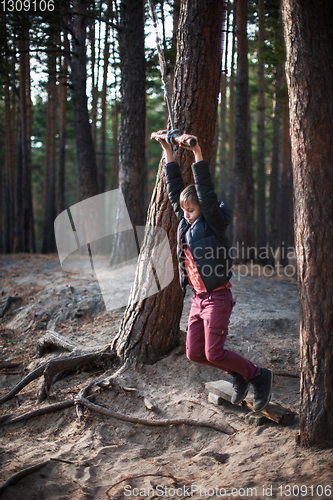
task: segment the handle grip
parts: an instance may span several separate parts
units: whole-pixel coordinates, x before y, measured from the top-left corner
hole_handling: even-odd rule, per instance
[[[185,146],[193,147],[196,146],[197,142],[196,138],[193,136],[189,136],[187,140],[182,142]],[[151,135],[151,139],[155,139],[160,138],[166,142],[168,142],[168,135],[166,134],[158,134],[154,132]],[[182,141],[179,139],[183,136],[180,134],[178,135],[172,135],[172,139],[178,144]]]

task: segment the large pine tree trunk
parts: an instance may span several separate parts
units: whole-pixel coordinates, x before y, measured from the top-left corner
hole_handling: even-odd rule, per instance
[[[233,222],[233,228],[234,232],[233,239],[234,246],[239,249],[237,259],[238,262],[245,262],[249,260],[248,249],[253,248],[253,184],[251,158],[249,153],[250,149],[249,103],[248,80],[248,54],[247,31],[247,0],[238,0],[237,5],[237,40],[238,60],[236,90],[236,112],[235,135],[235,204]]]
[[[261,250],[267,245],[266,223],[265,202],[266,198],[265,187],[265,114],[264,77],[264,53],[265,31],[265,5],[264,0],[258,0],[259,22],[258,45],[258,90],[257,113],[258,132],[257,141],[258,146],[257,157],[258,161],[257,176],[257,211],[256,215],[257,235],[257,244],[259,261],[263,264],[265,264],[267,260],[260,258]]]
[[[178,52],[175,70],[174,97],[175,123],[180,130],[197,135],[200,139],[204,158],[209,162],[210,158],[215,129],[221,65],[221,27],[224,4],[218,0],[185,0],[181,6],[178,34]],[[142,301],[128,306],[125,312],[119,333],[114,342],[118,355],[124,359],[135,359],[140,362],[154,363],[173,348],[177,344],[179,337],[179,323],[182,312],[184,293],[180,288],[176,258],[174,254],[174,278],[170,285],[157,294]],[[175,251],[178,222],[173,212],[166,193],[161,163],[158,170],[157,179],[148,211],[147,225],[163,227],[167,233],[171,248]],[[193,154],[180,149],[175,156],[180,163],[185,185],[191,182],[191,165],[193,161]]]
[[[333,231],[333,150],[332,146],[333,126],[333,35],[332,31],[333,17],[331,0],[324,0],[320,2],[299,0],[283,0],[282,5],[285,38],[287,51],[287,80],[289,91],[291,135],[295,209],[295,239],[298,264],[300,309],[301,371],[300,429],[300,442],[305,445],[318,444],[333,440],[333,255],[332,251]]]
[[[73,16],[73,36],[71,62],[71,74],[73,89],[72,94],[73,98],[74,118],[76,131],[77,147],[78,171],[78,196],[80,201],[96,195],[97,193],[97,171],[94,144],[93,142],[87,106],[86,85],[86,19],[84,16],[87,6],[87,2],[83,0],[73,0],[73,6],[75,11],[82,14]]]

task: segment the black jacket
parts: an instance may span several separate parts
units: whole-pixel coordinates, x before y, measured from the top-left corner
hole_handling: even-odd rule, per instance
[[[185,188],[178,163],[174,162],[166,164],[164,168],[166,179],[168,195],[176,215],[180,221],[178,228],[177,241],[177,254],[179,266],[180,283],[183,290],[188,283],[185,267],[185,257],[184,248],[186,235],[187,242],[200,275],[208,292],[210,292],[226,283],[232,275],[232,261],[229,256],[230,243],[226,235],[226,230],[231,219],[231,211],[226,204],[217,200],[208,165],[204,160],[192,165],[195,185],[202,213],[191,226],[184,217],[184,213],[180,206],[179,199],[181,191]]]

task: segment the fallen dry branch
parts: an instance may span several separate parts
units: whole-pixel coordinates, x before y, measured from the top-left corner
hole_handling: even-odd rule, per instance
[[[21,365],[21,363],[19,362],[12,362],[8,361],[10,362],[0,362],[0,370],[4,369],[8,369],[15,368]]]
[[[9,487],[14,485],[22,479],[36,472],[37,472],[49,464],[50,460],[48,460],[41,463],[32,466],[22,470],[12,476],[1,486],[0,487],[0,495],[2,495]]]
[[[6,415],[3,416],[0,421],[0,424],[4,425],[8,425],[17,423],[31,419],[44,414],[50,413],[64,409],[72,406],[76,403],[74,399],[71,399],[45,406],[25,413],[16,417],[12,417],[12,414]],[[94,395],[92,395],[87,397],[87,399],[93,399]]]
[[[274,375],[286,377],[299,378],[301,374],[293,372],[279,371],[274,371]]]
[[[173,476],[174,475],[162,473],[148,473],[146,474],[142,474],[131,476],[127,476],[110,486],[105,492],[108,497],[108,498],[112,498],[109,495],[109,491],[123,482],[144,477],[162,477],[171,478],[174,482],[176,484],[181,484],[181,480],[178,479]]]
[[[89,409],[99,413],[103,415],[111,417],[119,420],[126,421],[132,423],[136,423],[144,425],[159,426],[184,425],[189,425],[201,427],[208,427],[213,429],[230,435],[234,434],[237,431],[229,425],[224,425],[218,424],[211,422],[198,420],[186,419],[176,418],[178,419],[164,419],[154,420],[137,417],[130,416],[113,411],[99,405],[92,403],[82,396],[78,401],[78,402],[83,405]]]

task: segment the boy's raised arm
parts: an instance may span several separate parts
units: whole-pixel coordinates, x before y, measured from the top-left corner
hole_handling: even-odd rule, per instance
[[[227,210],[221,210],[219,205],[217,196],[215,192],[208,164],[203,159],[201,149],[197,139],[197,144],[193,147],[187,146],[180,142],[181,146],[194,152],[195,162],[192,166],[193,175],[199,202],[202,212],[208,223],[225,230],[230,220],[231,216],[230,210],[225,206]],[[186,139],[187,135],[183,135],[185,141]]]
[[[171,146],[165,141],[161,138],[158,137],[158,135],[165,135],[167,131],[160,131],[156,133],[154,138],[160,143],[163,150],[166,163],[164,167],[167,189],[168,196],[172,204],[173,209],[178,219],[181,220],[183,217],[183,211],[180,206],[179,199],[181,191],[185,188],[183,181],[178,163],[174,161],[174,159]]]

